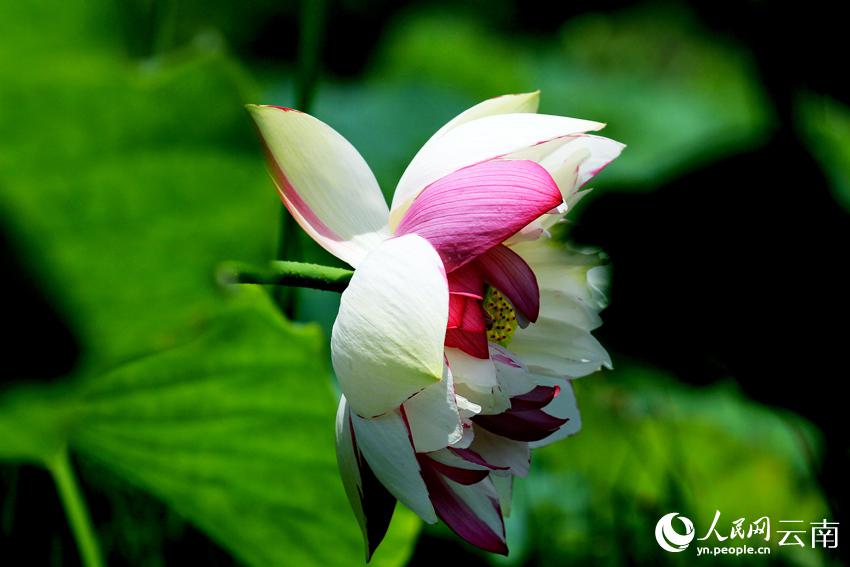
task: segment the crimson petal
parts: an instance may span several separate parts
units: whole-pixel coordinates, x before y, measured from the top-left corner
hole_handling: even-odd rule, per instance
[[[477,300],[463,296],[450,295],[450,303],[462,301],[464,302],[462,319],[457,327],[447,329],[445,337],[445,346],[457,348],[476,358],[486,359],[490,356],[486,332],[486,326],[483,309]],[[454,309],[459,311],[460,307],[457,304]],[[450,308],[450,318],[454,316]]]

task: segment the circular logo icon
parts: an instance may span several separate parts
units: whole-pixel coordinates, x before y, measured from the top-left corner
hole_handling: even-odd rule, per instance
[[[677,512],[673,512],[665,515],[656,523],[655,534],[656,539],[660,547],[669,552],[677,553],[685,550],[693,539],[695,535],[693,523],[687,517],[679,516]],[[684,529],[684,533],[680,533],[673,527],[673,520],[678,518]]]

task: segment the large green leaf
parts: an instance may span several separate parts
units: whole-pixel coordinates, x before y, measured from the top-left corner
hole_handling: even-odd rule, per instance
[[[0,458],[47,460],[64,444],[132,484],[158,497],[205,531],[249,565],[356,565],[363,552],[360,533],[349,510],[336,468],[332,423],[336,405],[323,361],[323,339],[316,326],[297,326],[283,320],[263,292],[252,290],[217,317],[203,324],[199,337],[174,347],[130,362],[100,375],[80,379],[70,384],[14,391],[0,399]],[[385,545],[376,556],[377,565],[400,565],[408,553],[418,522],[408,511],[401,511]]]
[[[238,65],[209,36],[172,54],[140,61],[128,59],[114,25],[122,6],[110,1],[36,2],[4,4],[0,17],[0,130],[0,213],[18,253],[80,342],[82,359],[74,374],[50,387],[14,386],[0,392],[0,460],[43,463],[67,446],[94,465],[85,481],[98,483],[100,470],[160,499],[248,564],[347,565],[362,562],[363,549],[356,521],[349,510],[334,463],[333,430],[335,403],[323,340],[316,328],[292,326],[279,317],[258,289],[229,306],[228,294],[215,279],[216,266],[225,259],[264,263],[272,256],[280,205],[269,182],[243,103],[256,100],[255,90]],[[381,565],[401,565],[410,553],[419,521],[402,509],[375,560]],[[38,22],[42,41],[20,32],[21,22]],[[15,53],[5,49],[5,40],[14,42]]]

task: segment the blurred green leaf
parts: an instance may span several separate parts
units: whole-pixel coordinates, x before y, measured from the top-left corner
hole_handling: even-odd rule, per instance
[[[608,122],[604,134],[630,145],[621,158],[596,181],[596,185],[649,189],[700,161],[712,160],[760,142],[773,118],[766,99],[758,84],[754,65],[736,45],[706,35],[686,10],[642,8],[607,14],[593,14],[568,21],[560,32],[560,43],[516,35],[509,36],[486,27],[474,13],[427,11],[414,12],[401,19],[387,33],[370,76],[385,93],[389,84],[430,86],[430,96],[406,96],[403,89],[396,93],[406,101],[405,111],[396,113],[409,129],[407,135],[395,136],[386,151],[396,153],[406,150],[409,159],[428,135],[454,115],[450,112],[426,125],[414,114],[442,107],[444,99],[464,93],[466,106],[498,94],[542,89],[541,111]],[[403,104],[386,105],[389,113]]]
[[[0,398],[0,457],[25,457],[28,441],[34,454],[52,451],[66,441],[74,450],[165,502],[249,565],[353,565],[363,552],[359,529],[349,511],[336,466],[332,424],[336,406],[326,369],[316,369],[322,359],[323,339],[317,328],[287,324],[260,290],[248,290],[235,306],[203,326],[200,336],[176,347],[129,362],[103,374],[45,391],[41,397],[53,411],[32,412],[39,389]],[[379,565],[400,565],[419,524],[405,514],[394,524],[392,537],[376,556]],[[36,439],[18,438],[19,416],[27,416],[25,433],[41,427],[53,434]]]
[[[516,506],[534,543],[529,546],[540,562],[647,563],[690,564],[693,554],[670,555],[658,548],[653,535],[655,524],[663,514],[676,511],[694,520],[699,538],[707,531],[716,510],[721,510],[722,528],[741,516],[750,521],[767,514],[775,524],[781,519],[819,520],[830,515],[814,474],[821,444],[813,426],[789,412],[768,408],[747,400],[732,382],[705,388],[686,386],[660,371],[623,362],[617,370],[574,382],[584,429],[574,437],[534,452],[533,474],[517,483]],[[773,540],[775,558],[796,565],[821,565],[826,558],[817,550],[777,549]],[[519,564],[527,557],[518,556],[508,563]]]
[[[808,93],[800,97],[797,107],[797,120],[804,136],[815,157],[819,160],[830,181],[836,199],[850,210],[850,108],[828,97]]]

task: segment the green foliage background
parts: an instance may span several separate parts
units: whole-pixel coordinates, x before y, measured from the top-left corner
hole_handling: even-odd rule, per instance
[[[242,104],[250,102],[294,103],[293,69],[245,64],[229,53],[229,42],[243,43],[275,5],[259,1],[246,9],[196,3],[34,0],[0,6],[0,214],[18,258],[79,341],[80,357],[71,374],[47,383],[18,383],[13,375],[0,390],[0,504],[7,533],[25,502],[16,497],[13,476],[23,462],[48,467],[69,450],[86,492],[103,494],[108,501],[134,503],[122,522],[94,510],[101,546],[109,562],[162,565],[161,547],[173,534],[160,523],[192,524],[234,561],[248,565],[355,565],[363,562],[360,536],[337,477],[332,438],[336,397],[325,345],[339,297],[299,290],[297,324],[284,319],[262,289],[225,287],[216,280],[216,266],[228,259],[261,264],[274,256],[279,210]],[[326,80],[320,87],[313,112],[349,138],[371,164],[388,196],[405,164],[428,135],[459,110],[494,94],[542,88],[543,111],[607,120],[608,134],[629,144],[629,150],[596,184],[646,191],[677,172],[757,142],[773,124],[749,61],[736,47],[708,39],[686,12],[641,10],[569,21],[556,42],[499,36],[469,14],[425,9],[394,17],[364,77],[354,81]],[[775,515],[817,520],[829,514],[813,474],[820,452],[818,432],[799,417],[748,402],[731,380],[712,388],[695,390],[658,370],[620,357],[615,371],[583,380],[576,387],[585,426],[580,436],[537,452],[532,477],[519,483],[509,528],[510,558],[485,557],[455,543],[445,544],[472,560],[514,565],[591,561],[609,563],[688,560],[660,555],[651,533],[658,516],[675,509],[705,525],[719,508],[727,517]],[[846,109],[813,96],[800,105],[800,118],[845,204],[850,123]],[[373,564],[406,565],[417,541],[420,522],[401,507]],[[781,554],[782,563],[813,565],[829,561],[813,550]],[[334,262],[305,239],[301,244],[304,260]],[[75,561],[74,543],[65,538],[59,561]],[[429,527],[422,541],[443,541],[445,529]],[[33,351],[50,358],[52,344]]]

